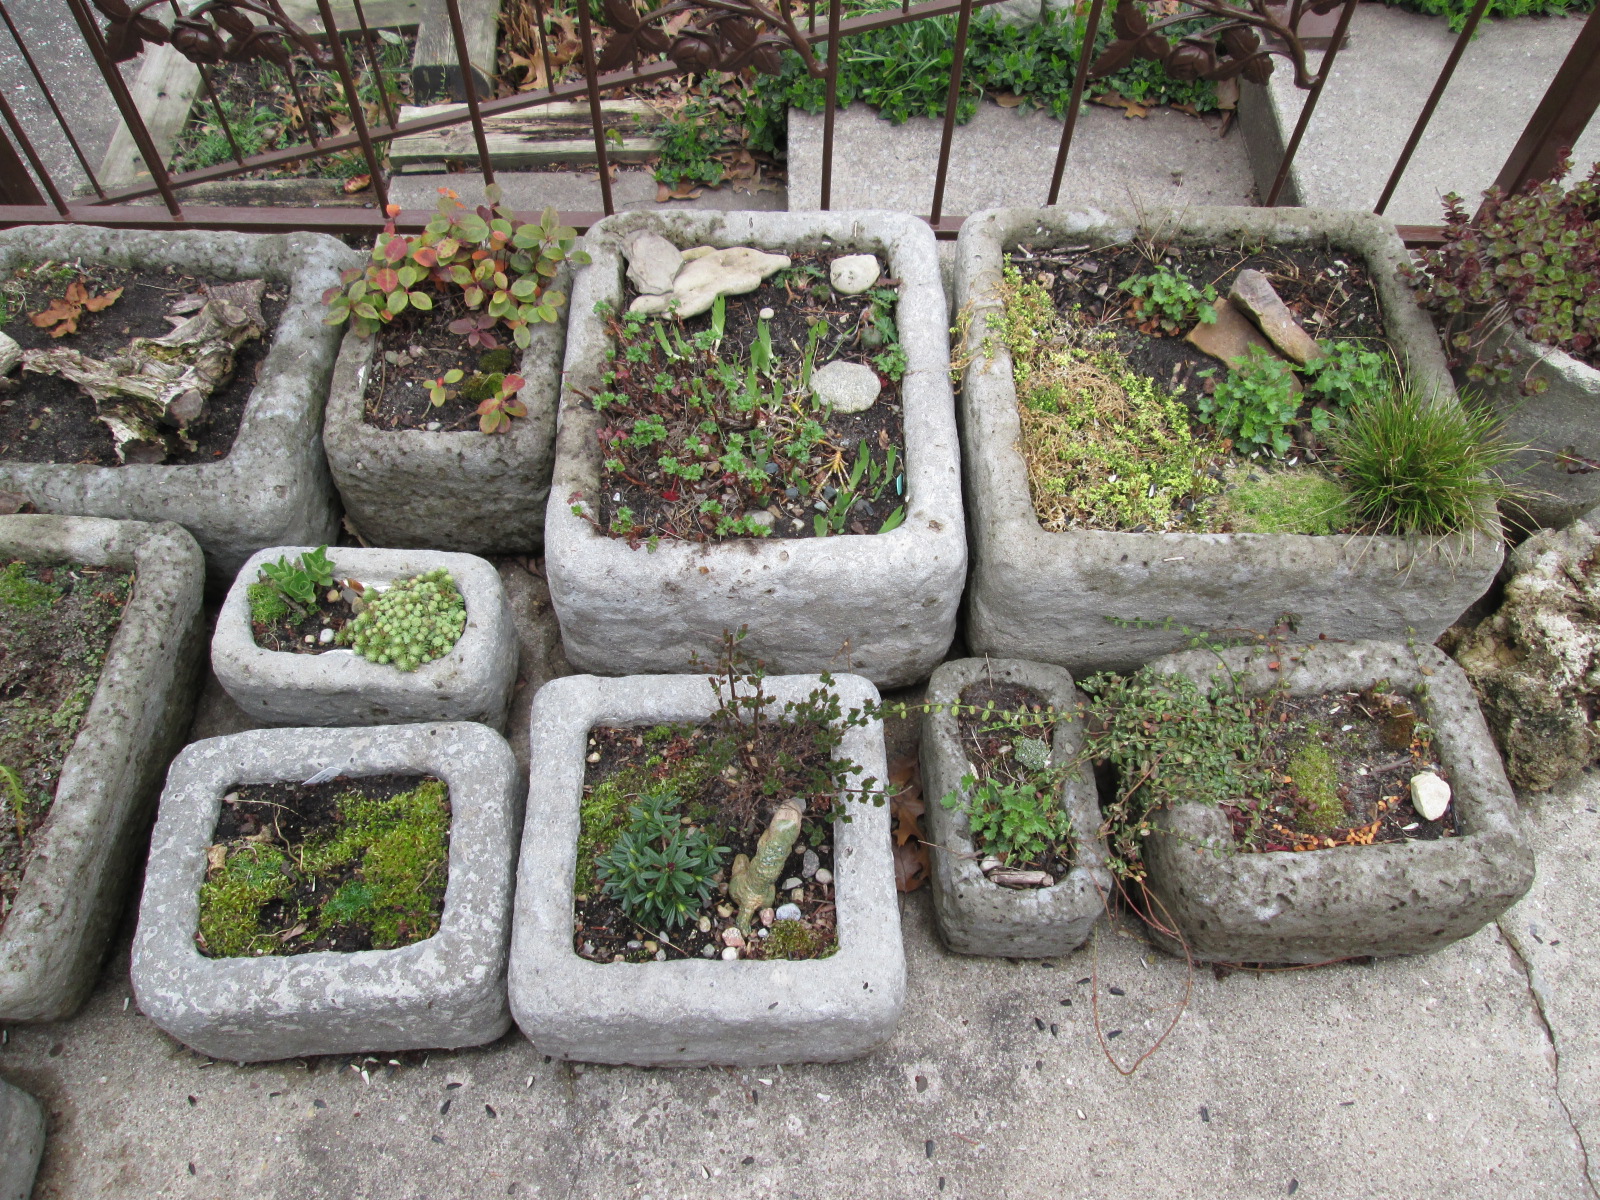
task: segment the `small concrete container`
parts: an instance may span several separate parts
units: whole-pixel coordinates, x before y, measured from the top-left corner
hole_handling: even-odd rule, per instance
[[[0,1079],[0,1200],[27,1200],[31,1195],[45,1140],[45,1123],[43,1110],[37,1099]]]
[[[132,983],[139,1009],[163,1030],[202,1054],[243,1062],[325,1054],[467,1047],[494,1041],[510,1026],[505,980],[515,857],[524,791],[517,765],[504,739],[481,724],[439,723],[349,730],[297,729],[258,730],[192,743],[178,756],[169,774],[152,843],[132,961]],[[448,881],[440,929],[433,937],[397,949],[250,958],[207,958],[195,947],[200,894],[223,796],[240,785],[305,779],[328,767],[353,777],[398,773],[430,774],[446,782],[452,813]]]
[[[1323,242],[1363,260],[1371,275],[1391,343],[1424,393],[1453,399],[1453,388],[1437,335],[1396,272],[1407,255],[1392,225],[1371,214],[1314,210],[1199,207],[1134,215],[1073,208],[987,210],[964,222],[957,248],[957,306],[973,313],[967,330],[962,422],[973,559],[965,634],[971,652],[1057,663],[1081,675],[1102,669],[1125,669],[1185,646],[1188,631],[1270,630],[1292,614],[1300,637],[1435,639],[1489,588],[1502,559],[1498,530],[1445,538],[1337,535],[1150,533],[1085,530],[1047,532],[1039,525],[1030,496],[1011,359],[989,322],[1003,310],[999,294],[1005,255],[1018,245],[1121,244],[1147,231],[1183,244],[1231,240],[1292,245]]]
[[[527,554],[540,549],[553,462],[556,413],[566,339],[567,309],[563,306],[555,323],[533,325],[531,342],[516,371],[528,382],[518,394],[528,411],[503,434],[384,429],[366,422],[364,395],[375,352],[376,339],[345,335],[334,370],[323,429],[326,458],[348,518],[368,541],[379,546],[426,548],[484,554]],[[565,294],[569,289],[571,273],[564,268],[551,285]],[[415,398],[418,409],[429,407],[420,388]]]
[[[1247,694],[1260,694],[1281,684],[1296,696],[1363,689],[1382,679],[1414,698],[1433,733],[1435,752],[1449,779],[1459,834],[1448,838],[1302,852],[1236,853],[1229,821],[1219,809],[1190,803],[1159,813],[1145,847],[1148,888],[1188,943],[1188,952],[1196,961],[1318,963],[1352,957],[1430,952],[1472,934],[1515,903],[1533,882],[1534,858],[1523,838],[1517,804],[1465,673],[1433,646],[1369,642],[1223,651],[1221,657]],[[1197,651],[1157,659],[1151,669],[1205,683],[1224,669],[1215,654]],[[1182,954],[1174,941],[1155,935],[1168,950]]]
[[[962,777],[973,769],[960,743],[958,718],[951,710],[968,686],[986,680],[1015,684],[1039,691],[1049,706],[1063,713],[1077,713],[1085,699],[1063,668],[1014,660],[959,659],[941,664],[929,682],[921,728],[921,757],[935,915],[942,938],[951,950],[965,954],[1013,957],[1047,957],[1069,954],[1083,943],[1106,907],[1113,885],[1100,828],[1098,795],[1092,769],[1085,764],[1061,783],[1058,799],[1070,818],[1077,845],[1073,868],[1051,888],[1013,889],[992,884],[979,867],[966,812],[945,807],[941,798],[960,790]],[[1082,749],[1082,720],[1060,721],[1052,739],[1051,765],[1069,764]]]
[[[180,747],[189,726],[203,661],[204,560],[193,538],[178,525],[40,515],[0,516],[0,563],[13,559],[132,568],[135,586],[109,648],[94,696],[60,774],[55,796],[11,911],[0,928],[0,1022],[60,1021],[76,1012],[94,987],[106,947],[120,919],[125,894],[142,852],[142,840],[167,764]]]
[[[853,671],[886,688],[925,679],[950,645],[965,579],[966,555],[957,438],[949,376],[948,317],[934,239],[926,222],[889,212],[621,213],[597,223],[584,240],[593,264],[580,270],[574,287],[552,488],[545,529],[548,578],[567,658],[577,668],[609,675],[694,671],[691,655],[714,660],[724,632],[749,627],[744,649],[776,672]],[[584,400],[597,389],[612,346],[594,306],[624,307],[624,244],[641,229],[656,232],[679,247],[744,245],[779,253],[810,251],[875,253],[901,285],[895,318],[909,365],[901,385],[904,424],[907,514],[902,525],[889,533],[818,538],[739,538],[711,544],[664,542],[649,550],[602,534],[589,519],[601,477],[600,418]]]
[[[212,642],[212,669],[225,690],[253,720],[264,724],[337,726],[448,720],[478,721],[503,731],[519,658],[516,637],[501,579],[489,562],[470,555],[440,552],[336,547],[327,552],[338,578],[352,577],[366,585],[381,586],[442,567],[451,574],[465,601],[467,621],[460,639],[449,653],[410,672],[364,659],[348,647],[307,654],[268,650],[255,643],[246,588],[258,580],[262,564],[297,556],[313,546],[277,546],[255,553],[239,572],[219,613]]]
[[[847,801],[854,819],[834,826],[838,950],[828,958],[802,961],[716,960],[597,964],[580,957],[573,948],[574,875],[588,734],[593,727],[706,721],[716,702],[707,676],[639,676],[614,679],[572,675],[547,683],[533,700],[530,729],[531,789],[519,872],[510,977],[511,1012],[540,1053],[567,1060],[647,1066],[740,1065],[840,1061],[866,1054],[893,1034],[905,1001],[905,970],[886,807]],[[886,778],[882,726],[877,720],[847,731],[835,755],[852,760],[866,777]],[[782,701],[802,699],[821,683],[816,676],[768,676],[766,693]],[[845,711],[878,699],[877,691],[862,677],[841,674],[833,682]]]
[[[77,226],[39,226],[0,231],[0,273],[44,260],[95,262],[140,269],[174,268],[197,276],[232,280],[262,278],[289,289],[288,303],[278,321],[231,451],[219,461],[199,464],[102,466],[0,461],[0,490],[22,494],[40,512],[177,522],[189,530],[204,550],[212,583],[225,583],[259,547],[286,543],[331,541],[338,527],[332,487],[320,444],[323,410],[340,332],[324,323],[323,290],[339,283],[339,273],[362,259],[333,237],[306,233],[271,235],[177,231],[146,232]]]

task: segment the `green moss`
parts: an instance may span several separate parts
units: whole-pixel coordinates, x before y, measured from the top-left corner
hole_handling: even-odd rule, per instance
[[[762,942],[762,957],[769,959],[811,959],[828,957],[838,948],[835,939],[796,920],[778,920],[771,926],[768,937]]]
[[[503,373],[511,370],[515,363],[515,359],[512,350],[506,347],[501,347],[481,354],[477,363],[477,371],[487,374],[499,372]]]
[[[491,373],[475,373],[460,385],[460,395],[463,400],[476,404],[497,395],[503,385],[505,376],[501,371]]]
[[[40,581],[32,568],[20,561],[13,561],[0,570],[0,603],[10,608],[27,611],[47,607],[60,598],[62,591],[59,587]]]
[[[1294,752],[1287,765],[1296,790],[1306,805],[1299,821],[1307,830],[1318,833],[1329,833],[1343,825],[1346,820],[1345,806],[1338,793],[1338,780],[1336,766],[1328,750],[1319,741],[1309,741]]]
[[[1310,467],[1272,471],[1241,466],[1228,469],[1225,491],[1212,502],[1207,513],[1208,523],[1242,533],[1332,535],[1347,529],[1357,521],[1347,492],[1341,483],[1318,468]]]
[[[234,957],[272,953],[277,948],[271,932],[261,929],[260,910],[270,902],[287,898],[293,886],[287,856],[277,847],[251,843],[230,854],[221,870],[201,886],[199,932],[208,953],[215,957]]]
[[[595,883],[595,860],[608,849],[626,825],[630,806],[636,804],[645,793],[668,791],[681,795],[695,795],[714,772],[715,766],[702,756],[683,761],[662,777],[657,769],[647,766],[627,767],[615,772],[595,786],[582,802],[574,881],[579,895],[586,894]],[[720,831],[710,830],[714,837]]]
[[[247,586],[246,592],[252,623],[271,626],[288,614],[288,608],[279,589],[270,584],[254,583]]]

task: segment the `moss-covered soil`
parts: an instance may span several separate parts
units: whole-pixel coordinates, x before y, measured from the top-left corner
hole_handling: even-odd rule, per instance
[[[434,778],[409,775],[343,778],[313,786],[290,783],[244,785],[224,798],[201,892],[197,947],[208,957],[292,955],[324,950],[347,951],[396,948],[426,939],[438,931],[447,883],[451,811],[446,784]]]
[[[8,913],[39,836],[47,824],[61,768],[76,739],[96,689],[105,658],[134,586],[132,571],[69,564],[49,565],[9,561],[0,566],[0,802],[0,926]]]

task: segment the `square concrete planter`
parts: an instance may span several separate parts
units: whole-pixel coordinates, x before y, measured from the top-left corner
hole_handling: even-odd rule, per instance
[[[749,626],[745,649],[776,672],[855,671],[881,686],[900,686],[925,678],[943,656],[953,636],[967,565],[956,430],[949,378],[948,318],[933,235],[926,223],[907,215],[868,211],[821,213],[622,213],[596,224],[584,240],[593,263],[577,273],[572,302],[553,480],[545,530],[548,578],[567,658],[580,669],[611,675],[692,671],[691,654],[714,659],[723,631]],[[648,228],[681,247],[746,245],[779,253],[797,250],[875,252],[901,284],[896,319],[909,365],[901,386],[904,423],[907,516],[900,527],[888,533],[817,538],[751,538],[708,544],[662,542],[653,552],[604,535],[572,508],[586,509],[600,482],[599,417],[582,400],[598,386],[611,344],[594,309],[601,301],[622,308],[625,262],[621,248],[633,233]]]
[[[323,322],[322,290],[339,282],[339,272],[361,258],[333,238],[317,234],[257,235],[179,231],[143,232],[60,225],[0,231],[0,272],[47,259],[108,263],[123,267],[166,268],[218,279],[265,279],[289,287],[289,296],[230,452],[221,460],[205,464],[101,466],[0,461],[0,490],[23,494],[40,512],[173,521],[189,529],[204,551],[212,582],[225,583],[253,551],[265,545],[329,542],[338,527],[332,489],[321,447],[322,412],[340,333]]]
[[[1069,954],[1084,942],[1105,908],[1113,885],[1100,828],[1101,819],[1093,771],[1085,765],[1062,783],[1058,799],[1070,818],[1077,844],[1074,868],[1051,888],[1011,889],[992,883],[980,869],[966,813],[944,807],[942,797],[958,790],[971,765],[960,744],[958,718],[946,706],[925,712],[921,724],[921,757],[932,870],[931,882],[936,918],[943,941],[957,953],[1011,957],[1046,957]],[[1042,694],[1052,708],[1074,714],[1085,700],[1068,672],[1058,667],[1015,660],[959,659],[941,664],[929,682],[925,701],[931,706],[958,705],[964,688],[987,679],[1029,687]],[[1052,763],[1065,765],[1078,755],[1082,742],[1082,722],[1076,720],[1059,723],[1052,741]]]
[[[45,1137],[44,1113],[38,1100],[0,1079],[0,1200],[28,1200],[32,1193],[35,1176],[43,1152]]]
[[[523,785],[511,750],[495,731],[470,723],[438,723],[353,730],[293,729],[258,730],[193,743],[173,762],[154,832],[133,952],[132,981],[138,1006],[159,1028],[201,1053],[242,1062],[324,1054],[466,1047],[494,1041],[510,1027],[504,979]],[[398,949],[250,958],[207,958],[195,946],[201,888],[223,796],[241,784],[302,780],[329,766],[353,777],[413,772],[445,781],[452,811],[448,881],[440,929],[434,936]]]
[[[596,725],[636,726],[708,720],[716,704],[707,676],[639,676],[616,679],[574,675],[549,682],[534,699],[530,727],[531,789],[519,868],[510,975],[511,1012],[539,1052],[558,1058],[599,1063],[676,1066],[841,1061],[865,1054],[892,1035],[905,1001],[905,969],[886,809],[848,800],[853,819],[834,828],[838,950],[829,958],[803,961],[715,960],[597,964],[580,957],[573,948],[574,874],[588,732]],[[886,778],[882,724],[848,730],[836,755],[853,760],[867,777]],[[819,684],[816,676],[767,677],[766,692],[781,701],[801,699]],[[845,710],[877,699],[877,691],[860,676],[840,675],[834,683]]]
[[[1221,654],[1248,694],[1261,694],[1282,681],[1293,696],[1362,689],[1382,679],[1416,699],[1450,785],[1459,833],[1456,837],[1305,852],[1236,853],[1229,822],[1220,809],[1184,804],[1158,814],[1144,852],[1150,890],[1199,961],[1314,963],[1359,956],[1428,952],[1470,935],[1497,917],[1524,894],[1533,880],[1534,855],[1523,839],[1516,801],[1468,680],[1457,665],[1433,647],[1367,641],[1262,650],[1234,649]],[[1151,668],[1205,683],[1222,670],[1216,655],[1199,651],[1158,659]],[[1157,937],[1167,949],[1183,953],[1171,940]]]
[[[11,911],[0,930],[0,1021],[59,1021],[75,1013],[94,986],[106,946],[121,917],[124,895],[142,854],[142,839],[165,768],[187,734],[203,660],[203,558],[193,538],[177,525],[38,515],[0,517],[0,561],[76,562],[135,570],[135,586],[105,659],[97,689],[60,774],[56,794]]]
[[[1124,243],[1148,228],[1181,243],[1231,238],[1285,244],[1325,241],[1363,259],[1372,277],[1390,340],[1425,393],[1454,396],[1437,333],[1396,273],[1407,254],[1392,225],[1370,214],[1312,210],[1197,207],[1174,212],[1144,211],[1138,217],[1064,208],[988,210],[966,220],[957,248],[957,306],[971,309],[961,415],[974,562],[965,635],[971,652],[1057,663],[1081,674],[1101,669],[1125,669],[1186,644],[1182,629],[1269,631],[1285,613],[1295,615],[1300,637],[1434,639],[1490,586],[1503,556],[1496,532],[1440,538],[1076,531],[1048,532],[1039,525],[1030,498],[1010,355],[995,339],[988,320],[1002,310],[998,292],[1005,254],[1017,246]],[[1127,628],[1113,619],[1173,623],[1171,628]]]
[[[277,546],[253,554],[235,579],[219,612],[211,647],[212,668],[223,688],[254,721],[271,725],[342,726],[446,720],[478,721],[503,730],[517,669],[518,647],[503,586],[496,570],[486,561],[470,555],[427,551],[334,547],[328,552],[337,576],[379,586],[441,567],[450,572],[465,601],[467,624],[451,652],[410,672],[367,660],[344,648],[309,654],[269,650],[256,644],[251,627],[247,588],[258,580],[261,565],[286,556],[292,561],[310,546]]]
[[[505,554],[529,554],[541,546],[553,462],[556,415],[566,337],[567,310],[563,308],[556,323],[536,325],[517,372],[528,382],[519,394],[529,414],[514,421],[508,434],[381,429],[364,421],[364,394],[377,339],[345,334],[334,370],[323,430],[327,461],[347,515],[365,539],[377,545]],[[570,289],[569,273],[564,269],[551,285],[564,293]],[[418,407],[426,407],[425,393],[417,388]]]

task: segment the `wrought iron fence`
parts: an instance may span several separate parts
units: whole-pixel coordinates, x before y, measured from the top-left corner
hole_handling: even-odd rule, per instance
[[[902,0],[899,8],[847,17],[841,0],[674,0],[649,8],[650,0],[602,0],[597,17],[586,0],[577,3],[582,80],[557,82],[546,27],[546,0],[533,0],[546,83],[536,90],[497,98],[481,96],[472,66],[460,0],[443,0],[466,107],[401,120],[388,89],[379,87],[378,124],[370,124],[356,81],[361,59],[378,74],[378,49],[361,0],[352,0],[355,26],[337,21],[331,0],[315,0],[316,25],[294,21],[279,0],[204,0],[185,11],[176,0],[63,0],[149,172],[149,182],[103,187],[12,15],[0,0],[0,17],[94,195],[70,197],[50,172],[7,98],[0,93],[0,114],[10,138],[0,136],[0,225],[76,222],[115,226],[352,232],[382,225],[389,200],[382,148],[394,138],[469,125],[483,183],[495,180],[484,120],[562,101],[587,101],[603,211],[613,212],[610,160],[601,107],[601,94],[692,72],[778,71],[783,50],[794,50],[824,87],[820,202],[831,206],[840,44],[850,35],[953,14],[957,19],[939,155],[926,217],[941,237],[953,237],[961,222],[943,213],[957,104],[974,11],[999,0]],[[1174,12],[1153,17],[1141,0],[1114,0],[1110,44],[1095,52],[1107,2],[1089,0],[1080,54],[1045,204],[1057,204],[1087,86],[1138,59],[1157,60],[1175,80],[1267,80],[1280,59],[1307,97],[1263,203],[1278,204],[1359,0],[1188,0]],[[350,130],[319,137],[314,120],[304,119],[304,142],[246,155],[214,86],[213,67],[261,60],[287,68],[295,51],[338,76]],[[119,67],[154,46],[168,45],[199,67],[202,87],[228,144],[231,161],[187,170],[169,169]],[[1600,100],[1600,13],[1599,9],[1588,20],[1494,183],[1505,191],[1546,176],[1582,132]],[[366,162],[376,208],[226,207],[182,202],[186,187],[356,150]],[[1383,214],[1490,2],[1478,0],[1420,113],[1374,209]],[[1337,26],[1315,71],[1298,31],[1304,15],[1337,13]],[[1434,241],[1437,227],[1402,227],[1411,242]],[[430,214],[407,210],[396,217],[400,228],[418,228]],[[568,211],[562,220],[583,229],[603,214]],[[289,85],[302,115],[308,110],[289,69]],[[609,33],[601,46],[596,21]]]

